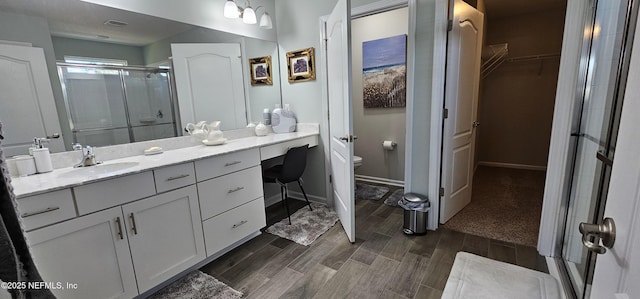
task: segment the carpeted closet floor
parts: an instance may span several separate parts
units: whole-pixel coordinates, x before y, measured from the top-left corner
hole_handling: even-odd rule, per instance
[[[535,247],[537,243],[544,188],[545,176],[545,171],[524,170],[483,166],[479,166],[475,174],[473,185],[471,203],[446,223],[444,227],[454,230],[483,237]]]

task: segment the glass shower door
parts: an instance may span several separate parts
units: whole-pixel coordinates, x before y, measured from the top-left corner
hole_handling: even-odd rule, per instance
[[[592,1],[593,10],[585,29],[585,45],[583,49],[582,62],[583,80],[579,88],[584,92],[578,100],[573,132],[575,153],[573,161],[567,213],[562,248],[562,259],[577,298],[588,298],[597,254],[587,249],[582,242],[582,236],[578,228],[580,223],[601,223],[604,211],[614,153],[623,96],[621,92],[626,81],[625,62],[625,46],[630,43],[626,38],[630,10],[628,6],[630,0]]]
[[[124,101],[124,93],[119,70],[98,68],[89,66],[73,65],[59,65],[58,69],[71,129],[73,134],[73,142],[95,146],[100,146],[125,143],[130,142],[126,109]]]
[[[176,136],[176,131],[171,94],[169,76],[169,72],[165,70],[129,70],[122,73],[126,95],[126,100],[133,139],[134,142],[156,139],[174,137]]]

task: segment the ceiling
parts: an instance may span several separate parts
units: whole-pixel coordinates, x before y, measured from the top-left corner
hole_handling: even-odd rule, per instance
[[[487,18],[495,18],[512,16],[558,8],[566,6],[567,0],[484,0]]]
[[[156,17],[134,13],[89,3],[78,0],[0,0],[0,11],[10,12],[32,16],[38,16],[47,19],[52,35],[66,37],[138,46],[143,46],[191,29],[195,26]],[[103,24],[108,20],[116,20],[129,23],[125,26],[119,27]]]

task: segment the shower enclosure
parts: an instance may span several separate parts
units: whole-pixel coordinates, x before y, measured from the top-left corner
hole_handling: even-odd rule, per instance
[[[95,146],[102,146],[173,137],[177,136],[174,106],[169,69],[150,68],[63,63],[58,63],[57,67],[62,87],[69,123],[72,133],[73,143],[85,144]]]

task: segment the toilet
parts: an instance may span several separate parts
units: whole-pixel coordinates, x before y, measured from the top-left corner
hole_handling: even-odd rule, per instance
[[[358,156],[355,156],[354,154],[354,169],[356,169],[362,165],[362,157]]]

